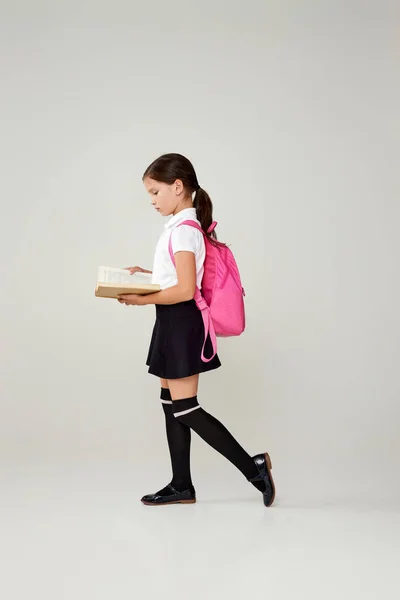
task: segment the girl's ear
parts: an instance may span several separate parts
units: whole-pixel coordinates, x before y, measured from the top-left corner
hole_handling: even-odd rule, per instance
[[[184,187],[182,182],[180,179],[176,179],[174,183],[175,192],[178,196],[182,194],[184,190]]]

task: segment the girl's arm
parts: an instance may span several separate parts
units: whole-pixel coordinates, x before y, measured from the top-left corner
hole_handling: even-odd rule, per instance
[[[152,304],[174,304],[193,299],[195,294],[197,280],[195,254],[189,251],[180,251],[175,254],[176,269],[178,281],[177,285],[158,292],[142,296],[141,304],[145,305]]]

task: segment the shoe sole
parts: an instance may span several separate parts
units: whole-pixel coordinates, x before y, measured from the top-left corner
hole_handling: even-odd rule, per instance
[[[271,472],[272,468],[272,462],[270,457],[268,453],[264,453],[265,461],[269,477],[272,487],[273,493],[270,502],[266,505],[264,506],[269,507],[273,504],[275,497],[275,485],[272,476]]]
[[[185,500],[157,503],[148,502],[141,500],[141,501],[144,505],[151,506],[162,506],[176,504],[192,504],[196,503],[196,499],[191,499],[189,500]]]

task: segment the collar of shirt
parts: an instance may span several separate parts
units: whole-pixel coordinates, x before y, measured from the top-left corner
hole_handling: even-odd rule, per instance
[[[173,227],[178,223],[187,220],[193,220],[197,221],[196,208],[190,208],[184,209],[172,217],[164,226],[165,229],[169,229]]]

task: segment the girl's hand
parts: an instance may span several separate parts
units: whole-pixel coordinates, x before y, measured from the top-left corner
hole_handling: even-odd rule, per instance
[[[138,266],[135,266],[131,267],[125,267],[125,269],[130,271],[130,274],[133,274],[137,272],[146,273],[151,273],[151,271],[144,269]]]
[[[121,304],[142,306],[146,304],[145,297],[145,296],[138,294],[120,294],[122,295],[118,295],[118,300]]]

